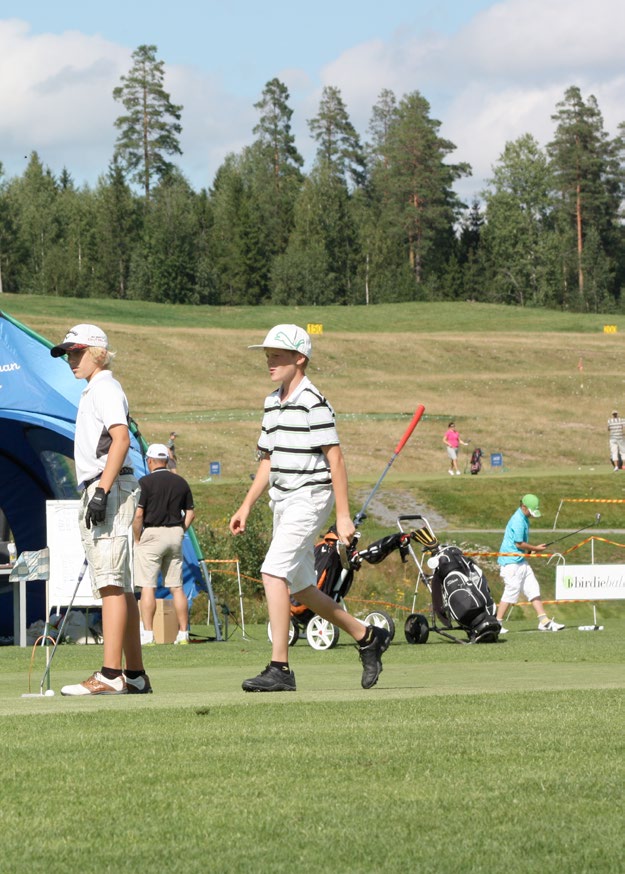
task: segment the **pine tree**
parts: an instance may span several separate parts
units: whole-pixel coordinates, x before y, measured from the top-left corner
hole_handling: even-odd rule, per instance
[[[557,104],[557,112],[551,117],[557,124],[554,138],[547,148],[551,157],[556,189],[559,195],[559,225],[563,233],[564,253],[568,249],[567,238],[573,238],[578,305],[585,310],[590,306],[586,288],[587,270],[590,266],[585,260],[585,245],[589,232],[594,229],[595,238],[592,261],[596,264],[596,250],[597,240],[607,257],[613,256],[619,222],[619,210],[625,188],[625,178],[619,156],[622,145],[620,138],[611,141],[604,129],[602,116],[595,97],[591,95],[585,102],[578,87],[572,86],[565,91],[564,99]],[[568,280],[569,264],[565,256],[564,264],[565,284]],[[603,276],[610,274],[603,264],[600,269]]]
[[[444,268],[454,245],[454,225],[462,205],[452,189],[453,183],[462,176],[471,173],[468,164],[447,164],[444,159],[457,147],[439,135],[440,122],[430,118],[430,105],[418,91],[404,96],[396,108],[387,96],[385,113],[378,112],[386,118],[384,128],[377,124],[377,138],[374,144],[374,156],[377,160],[372,173],[373,195],[379,211],[378,221],[401,246],[403,258],[407,259],[416,286],[420,285],[428,275]]]
[[[16,225],[18,238],[17,245],[23,254],[17,273],[17,284],[21,293],[38,294],[58,294],[58,289],[52,268],[53,252],[59,240],[60,232],[57,211],[57,187],[53,176],[49,169],[44,167],[37,153],[32,152],[26,170],[21,178],[13,180],[10,186],[10,196],[14,204]]]
[[[252,197],[256,204],[258,221],[262,228],[266,242],[267,256],[269,260],[285,250],[293,224],[294,206],[303,181],[301,169],[304,162],[296,147],[291,128],[292,109],[288,106],[289,94],[287,87],[275,77],[266,84],[260,100],[254,104],[261,116],[253,131],[257,138],[247,154],[248,162],[254,165],[250,180]]]
[[[128,75],[120,77],[123,84],[113,89],[113,97],[124,105],[126,113],[116,119],[115,126],[119,131],[115,151],[133,180],[143,186],[146,202],[149,201],[152,182],[155,178],[161,180],[173,170],[174,165],[167,160],[166,155],[182,154],[178,138],[183,128],[179,123],[183,106],[171,104],[169,95],[164,89],[164,62],[156,59],[157,46],[152,45],[141,45],[132,53],[133,65]]]
[[[316,160],[319,167],[325,172],[339,177],[346,181],[350,179],[354,186],[364,186],[366,179],[366,165],[364,153],[359,137],[351,122],[339,89],[335,87],[325,86],[320,101],[318,116],[308,121],[310,132],[318,144]]]
[[[526,134],[507,144],[494,167],[488,188],[484,193],[486,204],[486,224],[483,234],[494,299],[508,303],[538,305],[557,301],[557,289],[552,283],[554,275],[553,250],[554,236],[553,215],[555,204],[553,193],[553,180],[547,156],[532,135]]]
[[[141,228],[141,222],[145,215],[125,181],[123,170],[115,158],[111,163],[105,177],[100,178],[95,193],[97,234],[99,243],[98,250],[98,258],[95,270],[95,282],[98,296],[113,297],[124,299],[128,294],[128,283],[132,251],[138,242]]]

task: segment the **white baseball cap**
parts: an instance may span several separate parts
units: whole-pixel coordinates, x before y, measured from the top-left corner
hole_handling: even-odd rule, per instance
[[[168,449],[164,444],[155,443],[149,445],[147,450],[146,455],[149,458],[160,460],[168,460],[170,456]]]
[[[250,349],[271,348],[283,349],[300,353],[310,359],[312,355],[312,344],[311,339],[307,332],[302,328],[293,324],[280,324],[273,327],[266,336],[262,344],[249,346]]]
[[[70,329],[62,342],[51,349],[50,353],[54,358],[59,357],[65,354],[69,351],[90,347],[94,347],[108,349],[108,340],[107,336],[102,329],[95,325],[89,324],[79,324]]]

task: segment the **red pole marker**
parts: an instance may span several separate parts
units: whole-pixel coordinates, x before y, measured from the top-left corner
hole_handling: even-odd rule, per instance
[[[391,466],[409,439],[426,410],[423,404],[418,405],[414,414],[402,437],[397,444],[393,454],[386,466],[386,467],[361,509],[354,519],[354,523],[357,527],[366,517],[365,512],[368,505],[376,492]]]

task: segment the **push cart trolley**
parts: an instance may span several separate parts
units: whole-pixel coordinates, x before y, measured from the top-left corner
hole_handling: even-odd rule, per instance
[[[496,618],[496,608],[486,580],[478,566],[457,547],[440,544],[428,521],[420,515],[398,515],[397,522],[400,533],[409,537],[407,549],[417,568],[417,578],[413,595],[412,612],[405,621],[404,630],[406,640],[411,644],[425,644],[431,630],[455,643],[463,644],[496,642],[502,627]],[[431,601],[430,616],[415,612],[418,592],[420,583],[428,590]],[[418,555],[413,546],[413,540],[422,544],[422,555]],[[463,632],[468,639],[461,638],[453,632]],[[427,553],[428,559],[422,556]]]
[[[349,547],[339,542],[333,526],[315,546],[315,567],[317,579],[317,586],[345,609],[344,599],[350,590],[355,574],[364,563],[376,564],[382,561],[395,550],[399,550],[404,561],[410,536],[399,533],[390,534],[359,551],[358,546],[360,535],[358,531]],[[301,634],[305,634],[308,644],[316,650],[327,650],[337,646],[340,629],[291,597],[291,616],[289,634],[289,645],[295,645]],[[388,631],[393,639],[395,632],[394,619],[385,610],[373,610],[364,617],[363,624],[381,627]],[[271,628],[268,622],[268,636],[271,641]]]

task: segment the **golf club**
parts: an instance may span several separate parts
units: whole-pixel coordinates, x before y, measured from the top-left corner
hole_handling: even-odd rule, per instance
[[[545,544],[545,546],[550,546],[561,541],[562,540],[569,537],[595,526],[599,522],[601,518],[601,514],[597,512],[594,522],[580,528],[575,531],[566,534],[561,537],[551,541]]]
[[[357,527],[366,517],[366,508],[378,489],[380,485],[397,456],[401,451],[408,440],[425,411],[424,405],[418,405],[414,414],[402,437],[396,446],[394,452],[382,474],[360,510],[354,518],[354,523]]]
[[[82,581],[87,570],[88,564],[87,558],[85,557],[79,573],[75,588],[58,631],[56,639],[50,655],[47,661],[46,667],[41,679],[39,693],[34,693],[23,695],[21,697],[41,697],[49,695],[54,695],[54,693],[49,687],[44,694],[43,688],[47,678],[49,680],[51,666],[57,647],[63,636],[64,628],[79,588]]]

